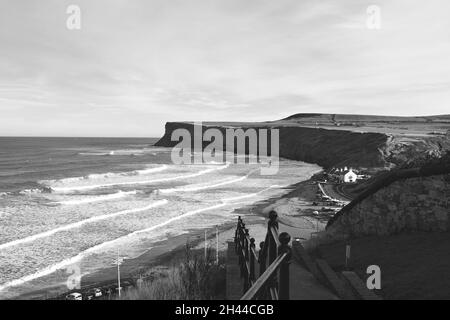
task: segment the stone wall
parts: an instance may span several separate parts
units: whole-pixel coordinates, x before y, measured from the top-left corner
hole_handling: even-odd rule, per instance
[[[388,186],[377,191],[357,204],[334,221],[325,233],[327,238],[344,238],[371,235],[385,235],[416,231],[450,231],[450,174],[444,174],[425,177],[418,177],[398,180]]]

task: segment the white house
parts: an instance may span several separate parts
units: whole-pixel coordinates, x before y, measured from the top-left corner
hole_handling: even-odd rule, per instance
[[[344,174],[344,181],[345,183],[356,182],[357,178],[357,174],[351,169],[349,171]]]

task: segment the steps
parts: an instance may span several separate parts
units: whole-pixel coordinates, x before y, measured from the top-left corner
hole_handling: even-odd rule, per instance
[[[238,257],[235,252],[235,245],[233,241],[227,242],[228,246],[227,251],[226,274],[226,300],[239,300],[243,294],[243,284],[241,280],[239,264]]]
[[[315,276],[304,267],[300,265],[299,260],[294,258],[290,265],[290,281],[289,285],[290,291],[290,300],[330,300],[339,299],[332,292],[318,281]],[[234,242],[230,241],[228,243],[226,269],[226,300],[237,300],[241,298],[243,294],[243,283],[240,276],[240,271],[238,261],[238,257],[235,252],[235,246]]]

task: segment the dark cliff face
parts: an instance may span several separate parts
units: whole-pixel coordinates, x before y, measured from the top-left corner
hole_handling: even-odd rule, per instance
[[[293,160],[297,160],[317,164],[325,168],[341,165],[364,167],[382,167],[386,165],[381,151],[385,146],[388,138],[386,135],[377,133],[359,133],[341,130],[330,130],[317,128],[295,127],[282,127],[271,125],[253,126],[250,128],[261,129],[275,128],[279,129],[280,139],[280,157]],[[172,132],[177,129],[187,129],[193,137],[193,125],[189,123],[168,122],[165,127],[165,134],[156,144],[156,146],[174,147],[179,141],[171,141]],[[210,128],[216,128],[225,133],[226,128],[219,126],[203,126],[203,130]],[[244,131],[251,126],[241,127]]]

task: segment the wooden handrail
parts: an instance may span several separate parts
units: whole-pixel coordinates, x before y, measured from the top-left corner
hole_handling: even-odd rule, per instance
[[[244,285],[242,299],[265,299],[269,298],[276,299],[289,299],[289,266],[291,254],[291,247],[289,246],[290,238],[289,234],[285,233],[278,234],[278,227],[277,214],[274,210],[269,213],[269,220],[265,240],[259,244],[260,249],[257,255],[255,244],[255,239],[249,237],[249,232],[240,216],[239,215],[235,236],[235,249],[239,259],[239,263]],[[259,265],[259,278],[256,277],[256,273],[255,266],[257,262]]]
[[[264,274],[259,277],[254,284],[244,295],[241,299],[242,300],[249,300],[254,299],[254,298],[258,292],[262,289],[264,284],[270,279],[277,270],[280,265],[283,261],[283,260],[287,258],[287,253],[282,254],[284,255],[278,257],[267,269],[264,273]]]
[[[278,238],[278,232],[275,228],[271,227],[270,229],[272,237],[273,237],[272,239],[274,240],[277,246],[277,247],[281,245],[281,244]]]

